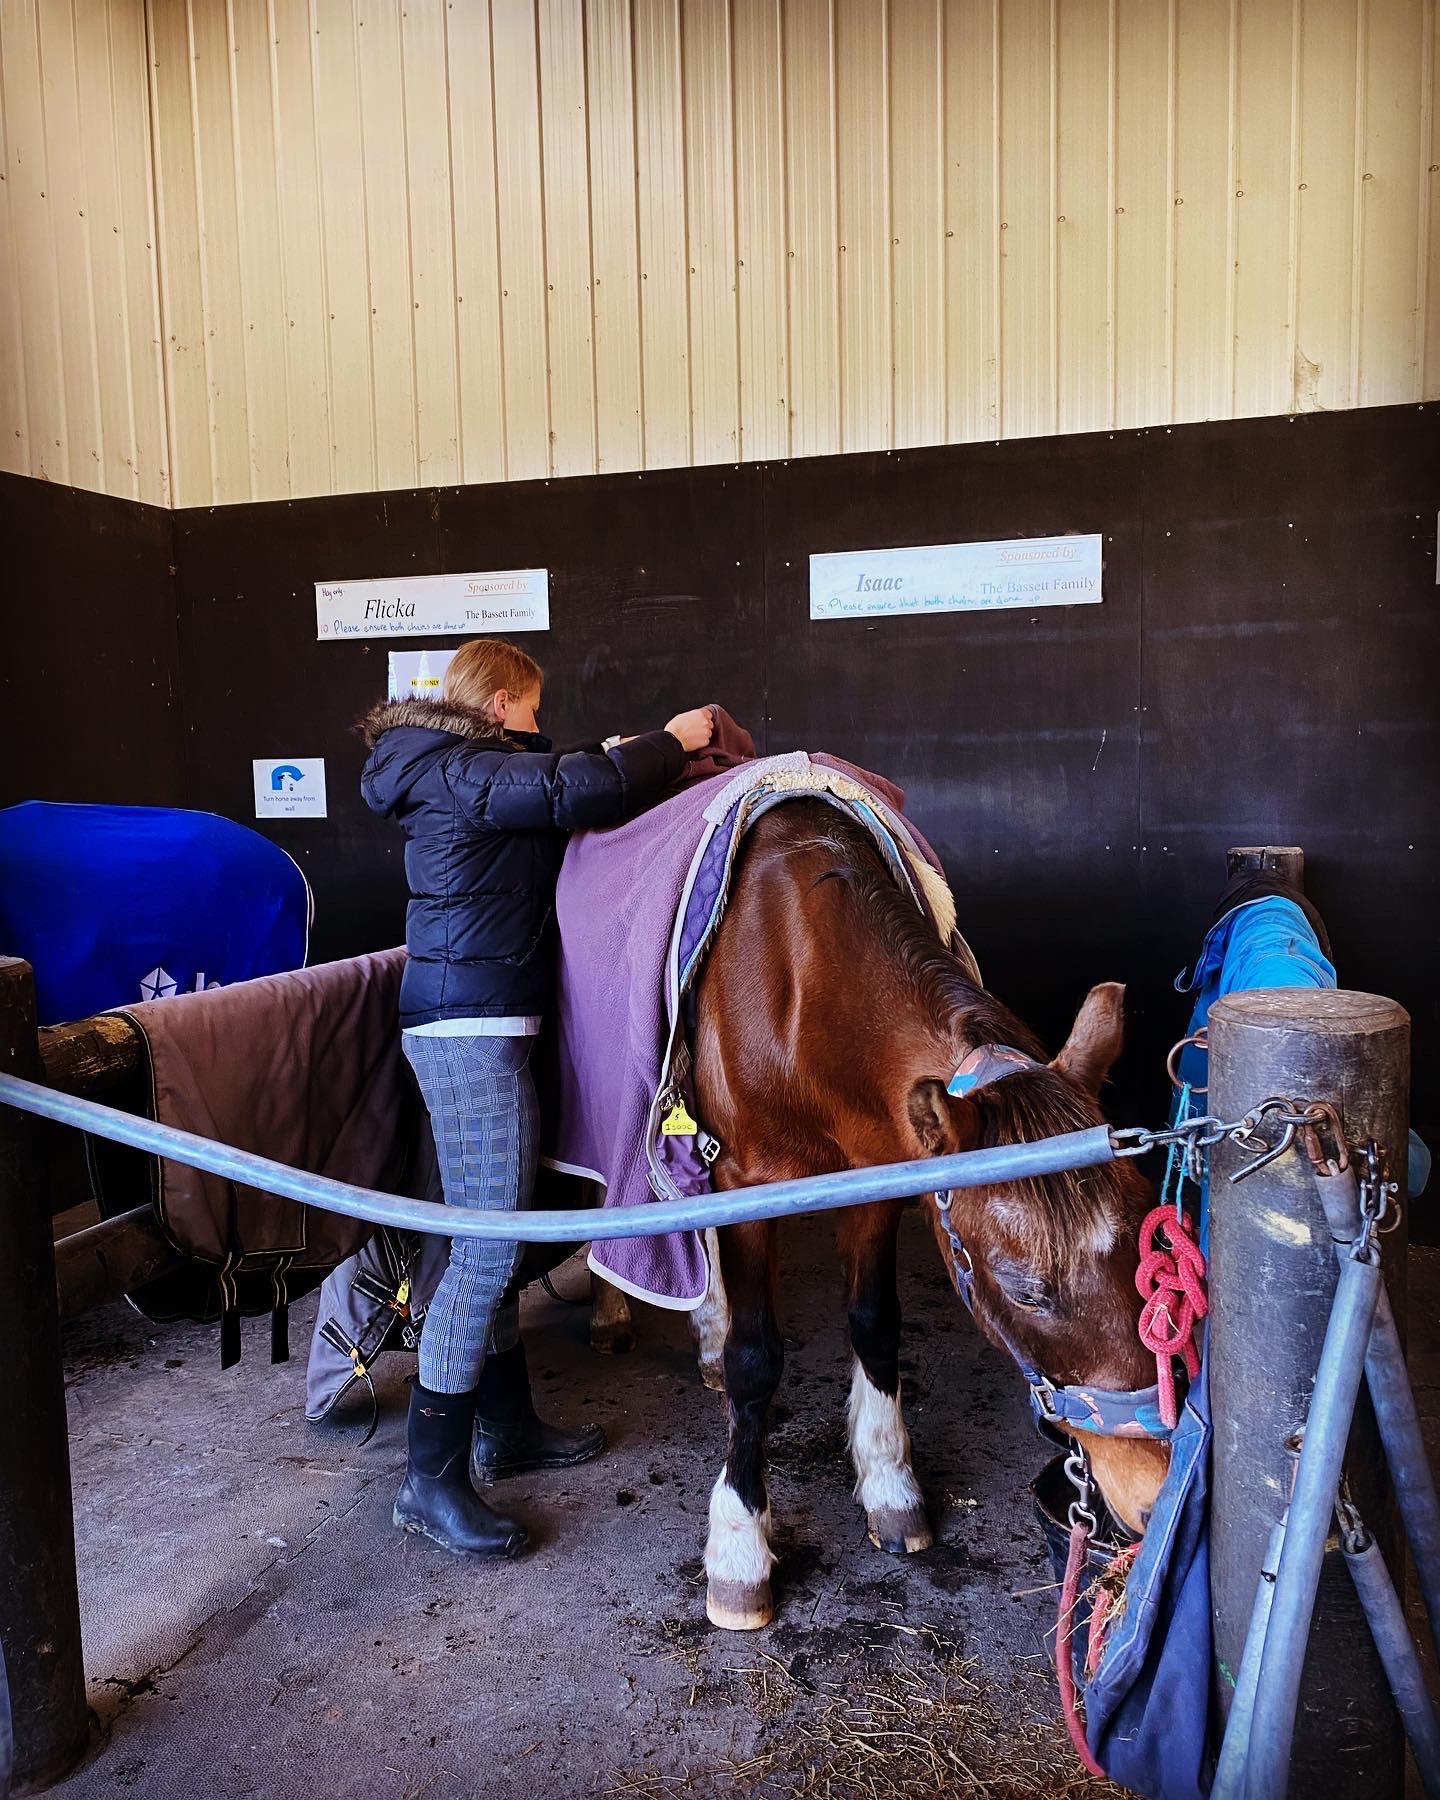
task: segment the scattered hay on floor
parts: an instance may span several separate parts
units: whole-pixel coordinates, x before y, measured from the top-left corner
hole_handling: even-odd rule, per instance
[[[755,1709],[761,1721],[760,1745],[750,1757],[672,1772],[614,1771],[596,1787],[601,1796],[642,1800],[735,1793],[771,1800],[990,1800],[1100,1800],[1125,1791],[1091,1777],[1079,1766],[1060,1721],[1036,1714],[1022,1688],[1036,1671],[1017,1665],[1015,1691],[1002,1692],[977,1680],[978,1662],[953,1656],[925,1663],[898,1649],[886,1664],[874,1664],[842,1683],[829,1683],[803,1693],[776,1659],[767,1705]],[[790,1691],[784,1708],[775,1707],[776,1690],[786,1682]]]

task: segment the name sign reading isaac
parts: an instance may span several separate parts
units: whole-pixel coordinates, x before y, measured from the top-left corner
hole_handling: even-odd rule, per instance
[[[810,619],[822,620],[1097,603],[1101,602],[1101,535],[1093,534],[818,554],[810,556]]]

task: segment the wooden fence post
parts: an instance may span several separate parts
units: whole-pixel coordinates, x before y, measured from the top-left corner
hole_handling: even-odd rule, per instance
[[[19,1790],[47,1787],[63,1777],[85,1753],[89,1734],[78,1602],[72,1501],[51,1221],[34,1119],[0,1105],[0,1377],[5,1389],[0,1411],[0,1635],[8,1677],[14,1736],[14,1779]],[[32,970],[23,960],[0,957],[0,1070],[35,1081],[40,1076]]]
[[[1286,1505],[1293,1466],[1285,1442],[1306,1420],[1338,1274],[1334,1249],[1307,1158],[1299,1146],[1236,1184],[1229,1179],[1254,1153],[1226,1139],[1211,1150],[1209,1376],[1214,1422],[1211,1499],[1211,1586],[1217,1690],[1227,1716],[1267,1542]],[[1209,1012],[1209,1110],[1231,1120],[1268,1096],[1337,1103],[1353,1147],[1375,1138],[1388,1176],[1405,1182],[1410,1018],[1395,1001],[1361,992],[1289,988],[1234,993],[1217,1000]],[[1403,1786],[1403,1741],[1388,1685],[1338,1543],[1326,1553],[1311,1632],[1291,1760],[1289,1794],[1336,1800],[1398,1800]],[[1392,1489],[1369,1397],[1361,1388],[1346,1464],[1355,1500],[1401,1583]],[[1383,1239],[1385,1272],[1403,1317],[1404,1229]]]

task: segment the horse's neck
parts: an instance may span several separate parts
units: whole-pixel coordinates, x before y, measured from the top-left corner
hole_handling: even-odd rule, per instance
[[[917,1080],[949,1080],[968,1050],[988,1038],[983,1023],[987,997],[972,983],[959,963],[935,939],[933,927],[921,913],[907,914],[905,897],[896,895],[898,905],[875,908],[874,916],[860,908],[855,937],[837,945],[822,938],[811,946],[807,962],[810,983],[799,990],[813,996],[812,1029],[831,1038],[824,1057],[847,1091],[868,1090],[876,1100],[907,1094]],[[815,970],[830,970],[829,979],[815,979]],[[852,1069],[860,1079],[842,1079]]]

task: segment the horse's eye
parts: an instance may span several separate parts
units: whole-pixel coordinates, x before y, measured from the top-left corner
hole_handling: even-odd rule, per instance
[[[1049,1314],[1055,1310],[1055,1297],[1048,1286],[1024,1269],[1002,1266],[995,1270],[996,1279],[1006,1299],[1013,1305],[1023,1310],[1038,1314]]]

